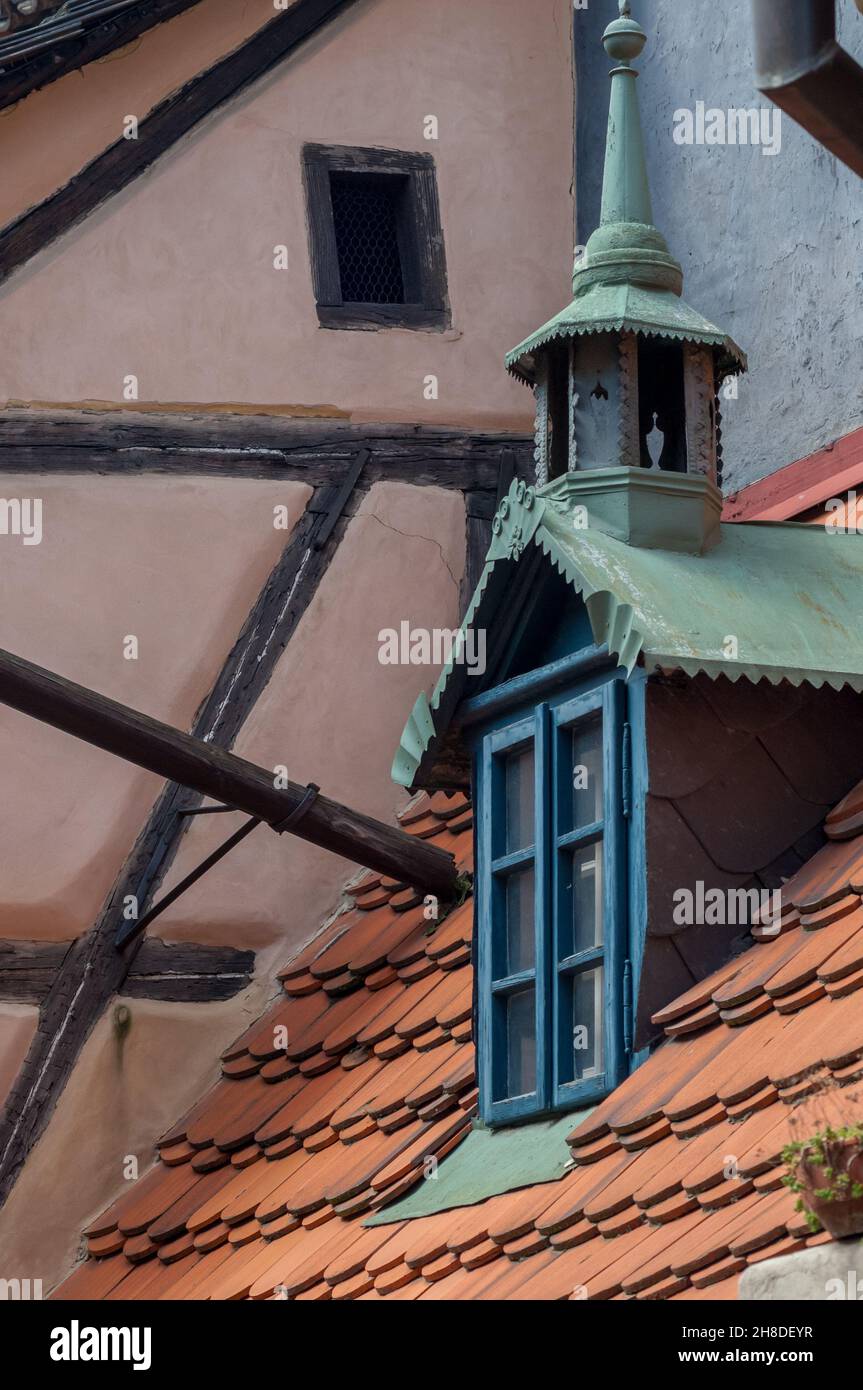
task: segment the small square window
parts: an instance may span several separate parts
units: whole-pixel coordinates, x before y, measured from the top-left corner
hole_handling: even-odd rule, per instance
[[[433,159],[429,155],[405,154],[393,151],[307,145],[304,152],[311,257],[319,320],[323,327],[349,329],[392,327],[441,330],[449,325],[444,252]]]
[[[333,174],[329,176],[342,298],[346,304],[368,303],[394,305],[405,303],[405,291],[399,240],[399,224],[407,191],[406,180],[398,176],[379,176],[354,173]]]

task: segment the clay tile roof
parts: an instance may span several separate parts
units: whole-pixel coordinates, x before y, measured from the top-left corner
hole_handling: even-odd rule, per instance
[[[785,885],[781,914],[754,927],[756,945],[654,1015],[667,1037],[654,1054],[568,1136],[573,1161],[563,1178],[416,1220],[363,1225],[420,1182],[429,1156],[442,1160],[465,1139],[476,1105],[471,1018],[471,901],[454,910],[439,926],[427,921],[400,884],[366,873],[352,883],[350,907],[280,973],[284,997],[222,1056],[223,1080],[159,1142],[156,1166],[86,1231],[90,1255],[54,1294],[63,1298],[428,1300],[485,1299],[733,1299],[745,1265],[818,1242],[795,1210],[795,1197],[782,1185],[781,1149],[809,1126],[847,1121],[863,1104],[863,813],[863,785],[827,818],[828,844]],[[411,833],[436,837],[464,867],[472,863],[471,813],[464,796],[415,797],[401,821]],[[274,1031],[288,1028],[286,1049]]]

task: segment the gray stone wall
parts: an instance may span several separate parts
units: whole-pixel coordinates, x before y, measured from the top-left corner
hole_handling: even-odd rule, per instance
[[[860,1301],[863,1297],[863,1243],[856,1239],[849,1239],[803,1250],[794,1254],[756,1263],[741,1273],[738,1297],[743,1301]]]
[[[676,144],[673,113],[682,108],[774,108],[755,88],[752,23],[748,0],[633,0],[633,13],[651,38],[640,63],[639,91],[656,221],[684,268],[686,300],[732,334],[749,355],[750,374],[740,382],[738,400],[725,402],[725,483],[727,492],[767,475],[863,425],[863,183],[787,117],[781,117],[781,148],[773,157],[750,145]],[[583,244],[598,220],[608,100],[608,62],[599,41],[605,24],[617,15],[617,0],[589,0],[588,9],[574,12],[578,82],[577,155],[578,239]],[[863,62],[863,19],[850,0],[839,0],[840,42]]]

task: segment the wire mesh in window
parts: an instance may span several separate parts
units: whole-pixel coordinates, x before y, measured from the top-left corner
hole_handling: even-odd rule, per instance
[[[405,302],[404,281],[399,243],[399,226],[407,180],[397,175],[331,174],[331,194],[342,298],[345,303],[401,304]]]

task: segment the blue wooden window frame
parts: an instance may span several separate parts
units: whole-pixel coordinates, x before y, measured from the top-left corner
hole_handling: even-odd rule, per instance
[[[627,951],[627,845],[624,798],[624,738],[626,727],[626,688],[622,679],[610,678],[579,695],[568,691],[504,720],[481,738],[478,771],[480,779],[478,985],[480,1088],[481,1116],[486,1123],[499,1124],[589,1105],[613,1090],[626,1073],[627,1060],[624,1042],[624,981]],[[602,942],[574,954],[569,952],[565,924],[572,921],[572,872],[566,868],[575,850],[602,842]],[[600,720],[602,731],[603,791],[601,820],[575,829],[572,823],[572,732]],[[575,1075],[571,993],[575,979],[601,967],[602,1064],[589,1075]],[[529,988],[535,988],[535,1086],[523,1095],[508,1095],[507,999]],[[506,959],[505,891],[508,879],[534,867],[534,967],[509,974]],[[532,845],[508,852],[506,841],[506,760],[530,746],[534,754],[534,833]]]

